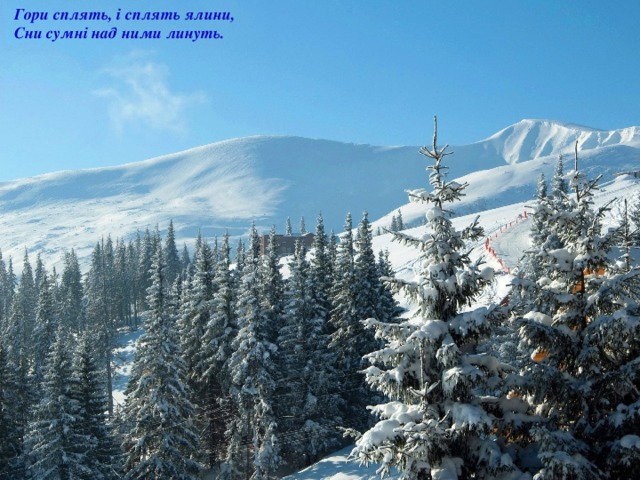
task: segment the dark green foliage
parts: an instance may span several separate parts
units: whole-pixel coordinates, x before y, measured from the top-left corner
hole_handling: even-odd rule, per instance
[[[11,305],[15,291],[16,280],[13,271],[11,263],[9,263],[9,270],[2,257],[2,253],[0,250],[0,332],[7,324]]]
[[[151,279],[149,275],[152,265],[152,259],[154,252],[153,238],[148,228],[145,231],[138,248],[138,258],[139,264],[137,270],[137,283],[136,297],[141,310],[146,310],[148,307],[146,293],[151,284]]]
[[[202,361],[202,340],[208,323],[210,319],[210,311],[211,303],[215,289],[213,280],[215,265],[213,252],[206,240],[200,240],[195,255],[193,272],[185,283],[183,300],[180,310],[179,328],[182,353],[188,375],[188,383],[199,399],[204,395],[202,390],[206,388],[201,382],[207,365]]]
[[[314,239],[313,254],[311,261],[309,275],[311,279],[311,292],[316,308],[318,309],[326,329],[329,328],[327,324],[329,320],[331,308],[331,295],[333,280],[333,267],[334,267],[327,236],[324,229],[323,219],[322,215],[318,215]]]
[[[115,274],[113,244],[109,236],[105,243],[104,239],[97,243],[92,253],[91,266],[86,279],[85,293],[86,315],[87,328],[91,329],[96,336],[97,355],[101,362],[106,375],[106,392],[109,403],[109,415],[113,416],[113,404],[112,393],[113,389],[112,376],[112,359],[117,327],[116,318],[117,294],[116,290],[117,280]]]
[[[640,199],[637,199],[634,203],[629,205],[628,215],[629,215],[630,230],[632,239],[632,244],[637,247],[640,247]]]
[[[181,264],[181,270],[185,275],[187,271],[188,271],[191,264],[191,261],[188,248],[187,249],[186,243],[183,247],[181,254],[180,260]]]
[[[32,270],[26,249],[25,251],[22,273],[13,304],[11,313],[14,329],[13,333],[20,336],[20,343],[24,351],[27,361],[33,361],[33,355],[32,338],[35,322],[37,303],[38,298]]]

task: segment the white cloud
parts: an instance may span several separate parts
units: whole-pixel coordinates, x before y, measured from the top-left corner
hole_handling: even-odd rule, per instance
[[[149,127],[159,130],[178,132],[184,132],[187,127],[187,110],[191,107],[206,101],[206,96],[201,93],[184,94],[172,91],[169,85],[169,69],[166,65],[152,61],[147,55],[136,53],[121,59],[112,66],[102,71],[114,81],[115,86],[95,92],[96,94],[109,100],[109,113],[116,128],[121,131],[129,124],[138,124],[142,123]]]

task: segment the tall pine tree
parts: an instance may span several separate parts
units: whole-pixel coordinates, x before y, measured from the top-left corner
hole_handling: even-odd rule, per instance
[[[264,296],[266,290],[262,280],[263,276],[262,263],[259,251],[259,240],[256,228],[252,226],[249,248],[246,253],[237,303],[238,321],[238,333],[233,343],[233,352],[228,364],[232,381],[231,393],[235,400],[238,410],[238,415],[229,426],[229,442],[226,465],[223,474],[224,478],[238,478],[251,474],[251,478],[257,480],[273,478],[280,463],[279,446],[277,440],[277,424],[274,411],[274,393],[276,388],[277,362],[276,329],[269,323],[271,301]],[[270,245],[270,251],[275,246]]]
[[[419,261],[415,281],[396,279],[391,282],[418,306],[413,317],[392,323],[370,319],[367,323],[385,343],[384,347],[367,355],[372,364],[367,370],[367,382],[390,400],[373,407],[373,412],[382,419],[358,440],[353,454],[362,461],[381,463],[381,472],[388,472],[392,466],[398,468],[405,479],[455,478],[493,478],[500,472],[515,470],[512,459],[490,435],[500,431],[499,409],[500,399],[493,394],[502,382],[501,378],[509,368],[492,357],[474,353],[478,340],[491,331],[490,312],[486,308],[464,311],[488,282],[490,276],[479,271],[478,262],[472,262],[465,248],[465,240],[478,240],[483,231],[474,223],[462,231],[454,229],[447,206],[460,198],[466,185],[445,179],[446,166],[442,165],[447,147],[437,147],[437,123],[431,148],[423,147],[419,152],[434,162],[429,168],[432,191],[416,190],[409,193],[412,200],[428,203],[427,233],[418,239],[397,231],[394,238],[419,250]]]
[[[76,478],[90,478],[92,472],[85,466],[86,440],[77,430],[79,407],[77,400],[73,399],[71,378],[72,372],[72,359],[68,333],[62,329],[58,329],[55,340],[45,363],[40,398],[34,411],[25,442],[28,455],[28,466],[29,478],[41,480],[52,480]]]
[[[73,249],[65,253],[64,266],[59,290],[60,302],[60,321],[67,327],[69,331],[78,332],[84,327],[82,316],[83,307],[82,303],[84,292],[83,294],[82,276],[77,255]]]
[[[151,275],[152,283],[148,290],[147,301],[149,309],[145,324],[146,329],[139,342],[127,390],[127,397],[124,409],[124,425],[129,428],[123,440],[125,479],[167,478],[184,479],[198,478],[199,466],[192,458],[198,451],[198,436],[193,426],[194,406],[189,400],[190,393],[186,381],[185,365],[182,360],[174,319],[168,313],[170,302],[165,274],[166,267],[162,247],[157,241],[153,258]]]
[[[223,460],[226,452],[227,444],[225,433],[228,424],[235,414],[230,394],[231,380],[227,365],[232,353],[232,343],[237,333],[237,324],[235,308],[235,292],[236,288],[230,265],[230,256],[229,235],[225,234],[219,253],[219,258],[215,268],[214,281],[216,288],[210,304],[210,317],[203,336],[202,357],[204,364],[200,381],[206,386],[206,394],[204,398],[203,421],[204,421],[203,446],[207,450],[209,467],[212,467]]]
[[[70,397],[76,402],[78,408],[74,425],[75,434],[82,440],[75,448],[76,453],[80,455],[81,464],[87,473],[83,478],[102,479],[106,480],[120,477],[119,465],[120,461],[120,451],[108,420],[108,401],[106,394],[104,372],[96,355],[96,349],[91,340],[93,336],[89,330],[85,330],[80,336],[73,356]]]
[[[175,232],[173,220],[170,221],[165,240],[165,245],[164,249],[167,266],[167,280],[170,285],[175,281],[176,277],[182,273],[182,268],[175,240]]]

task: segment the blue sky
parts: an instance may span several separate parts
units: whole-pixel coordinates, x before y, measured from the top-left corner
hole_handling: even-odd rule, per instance
[[[432,114],[438,114],[442,141],[456,145],[476,142],[523,118],[546,118],[608,130],[640,124],[640,37],[637,33],[640,1],[541,0],[537,1],[324,0],[3,0],[0,12],[0,181],[60,170],[115,165],[140,160],[230,138],[263,134],[292,135],[380,145],[418,145],[430,142]],[[95,23],[28,22],[14,19],[18,8],[34,11],[105,11],[114,16],[118,7],[125,11],[230,11],[235,21],[190,26],[184,22],[147,24],[129,22]],[[152,40],[92,39],[58,40],[16,39],[13,32],[22,25],[35,30],[98,28],[139,29],[161,29],[164,37],[171,29],[218,29],[223,40]]]

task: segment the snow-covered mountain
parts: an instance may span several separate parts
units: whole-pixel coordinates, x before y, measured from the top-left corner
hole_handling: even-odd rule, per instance
[[[18,267],[25,248],[31,253],[41,252],[46,263],[56,264],[65,250],[73,248],[84,259],[103,234],[127,239],[138,230],[159,226],[162,231],[173,218],[179,242],[190,242],[200,229],[205,236],[221,235],[227,228],[233,236],[244,234],[253,220],[263,230],[274,224],[282,232],[287,216],[291,217],[295,230],[301,216],[305,217],[307,229],[313,230],[317,213],[322,212],[327,227],[339,231],[346,213],[352,212],[356,221],[365,208],[373,219],[382,217],[377,225],[386,225],[395,211],[402,206],[405,221],[420,222],[421,210],[413,205],[406,206],[405,189],[426,186],[425,161],[417,152],[419,147],[381,147],[293,137],[258,136],[220,142],[178,153],[116,167],[58,172],[0,184],[0,247],[4,257],[11,256]],[[581,165],[590,175],[602,173],[607,181],[621,171],[640,170],[640,126],[609,132],[543,120],[522,120],[479,142],[452,148],[449,178],[460,177],[471,185],[459,213],[471,213],[530,199],[540,172],[551,175],[559,154],[564,154],[567,171],[572,167],[574,145],[577,139]],[[440,138],[445,141],[447,132],[440,132]]]
[[[557,157],[562,154],[573,156],[575,143],[577,140],[579,150],[583,152],[608,147],[628,146],[636,148],[640,147],[640,127],[633,127],[610,131],[605,131],[577,125],[567,124],[546,120],[529,120],[525,119],[500,131],[475,145],[481,144],[488,157],[499,157],[509,164],[518,163],[541,157]]]

